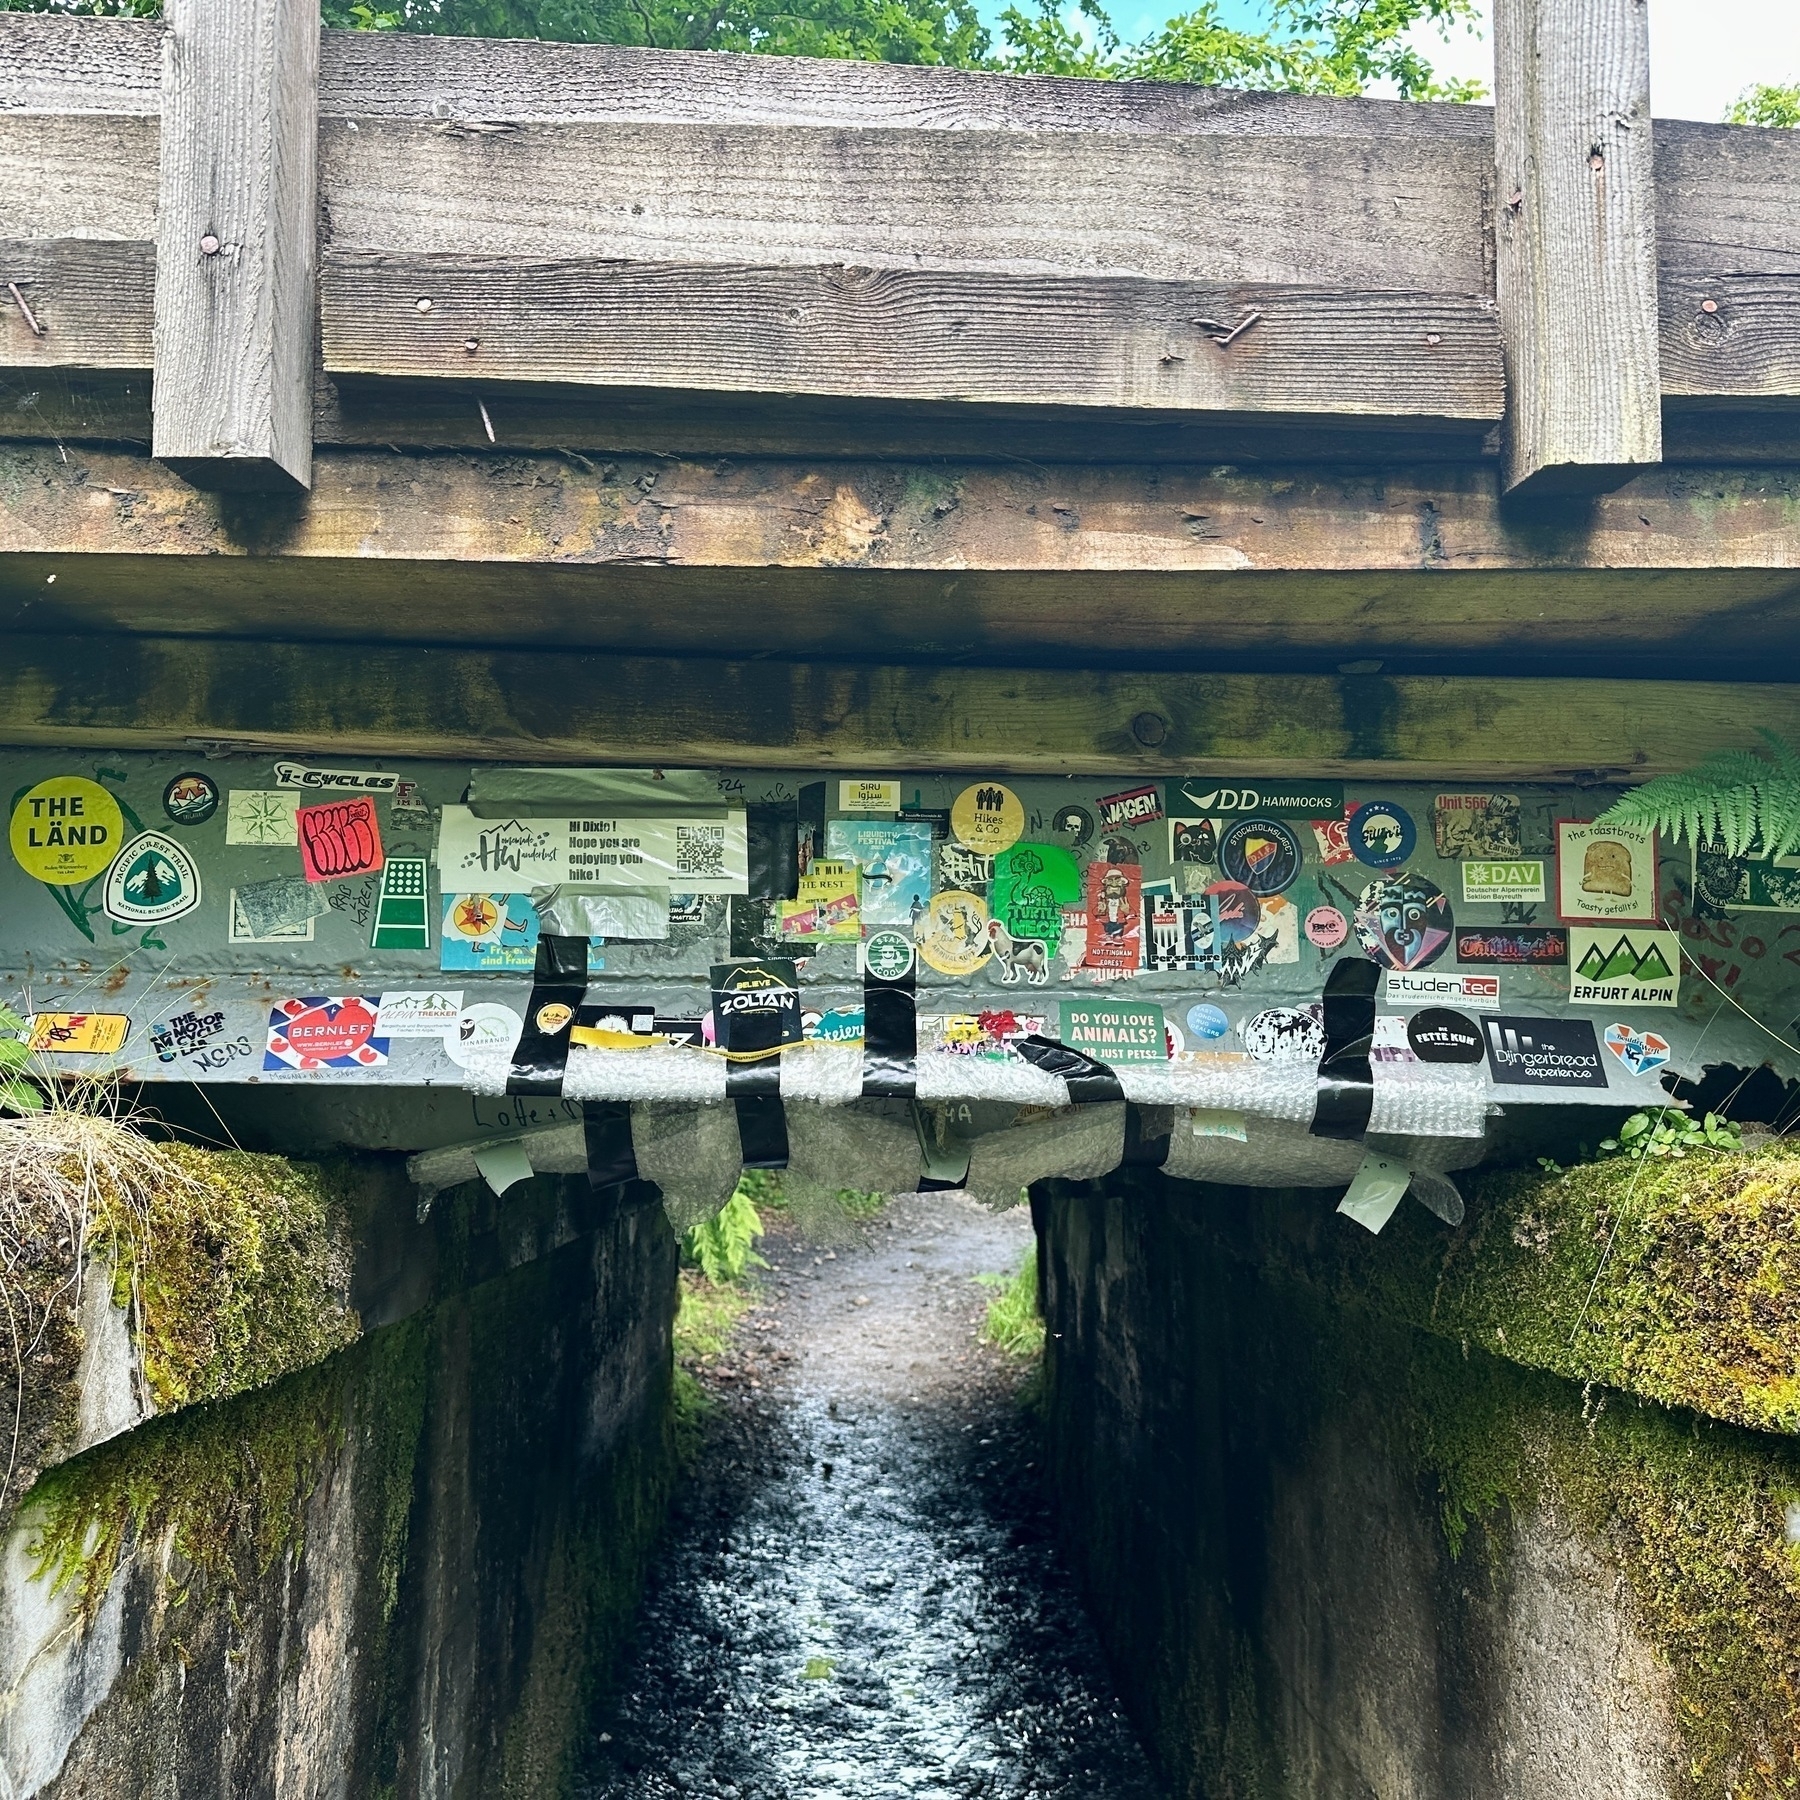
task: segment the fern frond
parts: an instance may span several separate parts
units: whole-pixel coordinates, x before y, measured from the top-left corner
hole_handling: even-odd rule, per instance
[[[1654,779],[1622,797],[1599,822],[1644,829],[1654,827],[1668,836],[1700,844],[1715,844],[1734,857],[1756,850],[1774,856],[1800,849],[1800,754],[1775,732],[1758,728],[1768,751],[1766,758],[1746,749],[1721,752],[1690,770]]]

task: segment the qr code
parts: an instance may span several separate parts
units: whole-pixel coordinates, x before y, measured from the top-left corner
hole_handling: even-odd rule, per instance
[[[719,823],[676,826],[676,875],[700,877],[722,877],[725,873],[725,826]]]

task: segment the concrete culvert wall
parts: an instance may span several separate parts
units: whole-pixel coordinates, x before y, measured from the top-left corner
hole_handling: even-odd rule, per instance
[[[587,1726],[588,1710],[634,1611],[672,1473],[670,1338],[676,1246],[659,1204],[639,1190],[607,1205],[579,1178],[537,1177],[500,1201],[478,1184],[442,1193],[424,1222],[396,1157],[356,1157],[322,1170],[273,1158],[156,1147],[213,1193],[248,1182],[268,1201],[282,1191],[317,1230],[290,1234],[285,1277],[234,1295],[221,1290],[235,1263],[223,1243],[167,1232],[140,1246],[136,1306],[110,1310],[115,1285],[90,1268],[86,1293],[105,1296],[63,1327],[38,1449],[44,1469],[10,1519],[0,1567],[0,1787],[12,1800],[220,1795],[532,1796],[559,1792]],[[100,1364],[83,1333],[102,1329],[137,1401],[103,1442],[84,1448],[75,1429]],[[241,1319],[236,1350],[179,1363],[215,1375],[177,1389],[169,1343],[210,1343],[203,1323]],[[186,1314],[167,1298],[171,1278],[200,1269]]]
[[[1231,1190],[1130,1175],[1035,1190],[1048,1329],[1047,1418],[1063,1538],[1140,1731],[1182,1800],[1297,1800],[1344,1794],[1471,1800],[1776,1795],[1800,1774],[1800,1581],[1788,1520],[1800,1492],[1800,1446],[1785,1432],[1750,1431],[1622,1390],[1638,1368],[1658,1393],[1776,1417],[1770,1355],[1790,1303],[1792,1158],[1779,1154],[1648,1173],[1586,1320],[1573,1330],[1630,1169],[1487,1177],[1459,1233],[1402,1213],[1377,1241],[1334,1215],[1326,1193]],[[1760,1325],[1762,1358],[1744,1353]]]

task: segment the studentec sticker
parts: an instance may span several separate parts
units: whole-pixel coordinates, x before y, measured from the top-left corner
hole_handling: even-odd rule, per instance
[[[124,841],[124,819],[116,798],[98,783],[78,776],[59,776],[40,782],[20,796],[11,816],[10,841],[13,856],[29,876],[49,885],[65,886],[81,884],[105,872]]]

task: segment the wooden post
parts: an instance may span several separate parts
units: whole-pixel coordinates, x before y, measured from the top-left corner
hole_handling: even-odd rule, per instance
[[[201,488],[293,490],[311,485],[311,379],[315,340],[316,172],[319,11],[317,0],[168,0],[164,49],[154,325],[153,454]]]
[[[1509,393],[1504,487],[1511,493],[1605,492],[1662,458],[1656,224],[1649,84],[1647,0],[1495,0],[1498,293]]]

